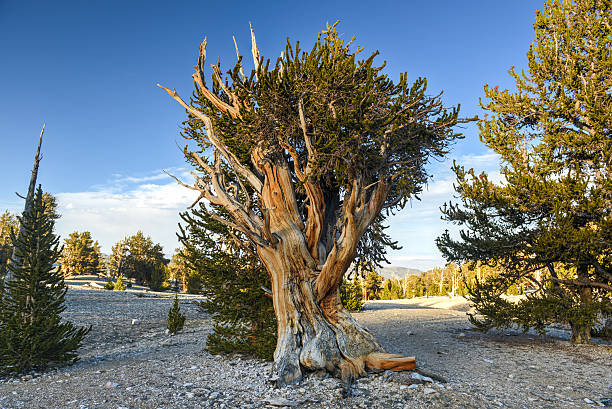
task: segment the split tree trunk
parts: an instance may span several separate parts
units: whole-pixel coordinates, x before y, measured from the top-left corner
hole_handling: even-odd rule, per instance
[[[385,369],[402,370],[415,369],[415,358],[383,353],[384,349],[367,329],[359,325],[343,307],[340,300],[339,289],[344,274],[354,259],[356,247],[362,232],[349,222],[345,224],[343,233],[329,252],[316,245],[309,245],[308,230],[297,216],[296,204],[291,195],[292,189],[290,175],[287,168],[281,164],[271,167],[269,162],[257,160],[257,152],[254,161],[261,164],[260,171],[266,176],[261,195],[263,205],[267,208],[265,224],[266,236],[274,245],[258,246],[258,255],[271,277],[273,303],[278,325],[278,338],[275,352],[272,379],[279,385],[291,384],[302,379],[304,369],[313,370],[325,370],[347,381],[364,374],[367,369]],[[309,216],[323,218],[322,214],[316,216],[314,208]]]
[[[294,249],[284,247],[273,252],[259,252],[261,257],[271,275],[274,307],[278,325],[278,339],[274,357],[274,365],[272,379],[280,386],[293,383],[301,379],[305,370],[325,370],[336,376],[348,381],[365,374],[367,369],[380,369],[407,370],[416,368],[415,358],[383,353],[384,349],[367,329],[359,325],[343,307],[340,300],[338,287],[331,291],[329,295],[318,303],[311,279],[315,274],[296,259]]]

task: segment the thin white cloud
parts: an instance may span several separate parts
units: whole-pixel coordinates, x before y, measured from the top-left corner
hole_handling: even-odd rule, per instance
[[[119,240],[140,230],[151,237],[153,241],[162,245],[166,254],[171,254],[178,245],[176,237],[177,224],[180,220],[179,213],[184,211],[197,197],[196,193],[175,183],[165,174],[163,179],[156,176],[128,177],[115,174],[112,182],[102,186],[98,186],[84,192],[65,192],[56,194],[58,201],[58,210],[62,217],[56,222],[56,231],[64,238],[74,231],[90,231],[94,240],[98,240],[104,253],[109,253],[113,245]],[[157,184],[145,182],[165,179],[167,183]],[[130,182],[133,186],[125,187],[126,182]]]

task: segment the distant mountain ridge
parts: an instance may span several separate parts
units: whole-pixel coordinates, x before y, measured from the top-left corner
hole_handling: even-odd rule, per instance
[[[386,266],[388,267],[383,267],[377,270],[378,274],[379,274],[385,279],[390,279],[394,278],[399,279],[404,279],[408,275],[419,275],[422,271],[418,269],[396,266]]]

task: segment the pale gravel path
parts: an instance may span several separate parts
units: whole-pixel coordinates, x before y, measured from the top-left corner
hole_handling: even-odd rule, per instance
[[[289,405],[302,408],[501,408],[567,408],[598,407],[597,403],[587,404],[584,399],[599,400],[612,397],[612,347],[599,345],[573,346],[559,338],[542,340],[532,335],[481,334],[469,331],[463,302],[427,299],[367,303],[365,311],[355,314],[358,321],[369,328],[389,351],[416,356],[420,368],[443,375],[449,382],[443,385],[430,384],[409,388],[410,374],[374,374],[355,383],[352,398],[342,398],[343,385],[338,380],[311,374],[300,384],[279,390],[272,388],[266,381],[271,364],[259,360],[214,356],[203,351],[206,336],[212,329],[212,319],[196,305],[193,297],[181,299],[181,309],[187,316],[185,331],[173,337],[164,335],[167,312],[172,302],[170,298],[137,297],[137,292],[124,293],[100,290],[71,289],[68,294],[66,317],[79,324],[92,324],[93,328],[80,352],[82,359],[76,365],[41,375],[27,381],[11,381],[0,383],[0,408],[170,408],[250,408]],[[452,307],[452,310],[431,308],[432,303],[436,306]],[[131,325],[132,319],[139,319],[138,325]]]

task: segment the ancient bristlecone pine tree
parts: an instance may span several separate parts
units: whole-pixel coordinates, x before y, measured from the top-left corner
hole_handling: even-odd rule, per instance
[[[212,66],[212,87],[208,87],[204,78],[206,39],[202,44],[193,76],[196,86],[194,97],[188,105],[175,91],[162,87],[189,112],[183,135],[199,145],[195,151],[185,148],[186,159],[198,169],[193,186],[178,182],[200,193],[198,200],[205,199],[212,217],[231,227],[236,242],[254,249],[270,275],[274,307],[278,325],[278,340],[274,358],[273,380],[281,385],[300,380],[304,369],[316,370],[323,369],[347,379],[363,374],[367,368],[410,369],[416,367],[414,358],[385,354],[382,347],[366,329],[360,326],[342,306],[339,295],[342,278],[357,256],[361,254],[380,261],[382,245],[392,243],[384,233],[382,224],[389,211],[403,208],[408,199],[419,193],[428,176],[424,168],[429,158],[444,155],[450,142],[460,136],[452,130],[458,122],[458,108],[446,110],[438,97],[426,96],[426,80],[421,78],[411,85],[404,73],[396,85],[373,62],[377,52],[360,62],[357,58],[360,49],[355,50],[339,36],[333,26],[322,33],[310,51],[304,52],[287,42],[286,49],[272,66],[260,56],[254,36],[251,30],[254,68],[248,77],[244,75],[241,55],[234,69],[223,79],[219,62]]]

